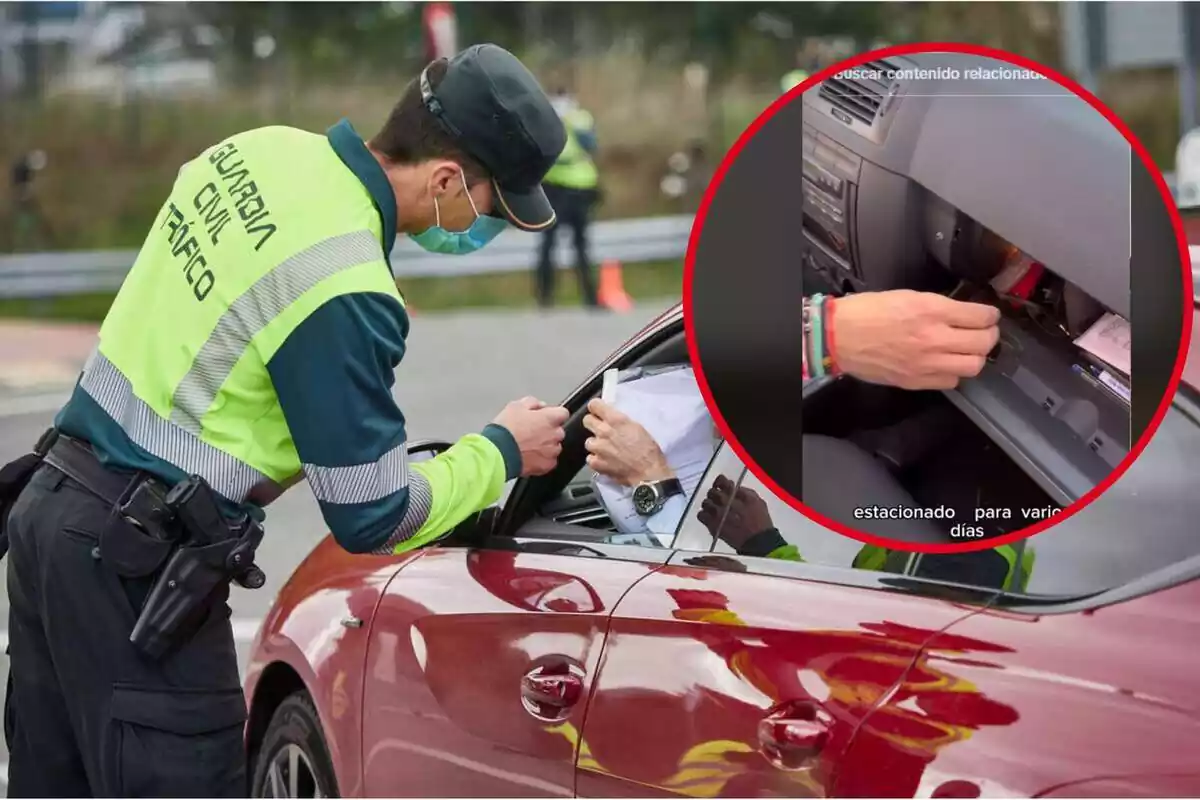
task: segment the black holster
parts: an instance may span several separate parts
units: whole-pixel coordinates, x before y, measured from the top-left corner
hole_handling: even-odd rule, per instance
[[[228,582],[230,578],[226,560],[238,542],[233,539],[202,547],[183,547],[177,548],[155,580],[130,637],[130,641],[143,653],[153,659],[159,659],[182,638],[181,634],[193,629],[200,617],[208,612],[211,599],[219,586]]]
[[[180,530],[179,542],[156,577],[130,636],[130,642],[149,658],[159,659],[184,638],[207,613],[218,588],[232,580],[247,588],[260,588],[266,578],[253,562],[254,553],[262,537],[262,528],[256,520],[247,516],[233,525],[221,514],[215,494],[201,477],[193,476],[172,489],[166,496],[166,505],[173,513],[174,523]]]

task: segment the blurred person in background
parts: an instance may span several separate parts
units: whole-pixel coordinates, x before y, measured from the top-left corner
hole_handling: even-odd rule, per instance
[[[686,173],[686,182],[685,203],[688,213],[697,213],[714,174],[714,168],[708,154],[707,144],[702,140],[697,139],[692,141],[688,149],[688,169]]]
[[[508,226],[539,232],[555,222],[540,182],[567,142],[562,122],[532,75],[510,52],[486,43],[430,65],[407,87],[376,136],[364,141],[345,119],[322,135],[278,125],[233,135],[183,166],[101,328],[98,344],[67,403],[30,454],[0,469],[0,509],[13,502],[7,518],[10,669],[5,718],[9,796],[247,797],[243,730],[246,712],[228,607],[230,582],[257,589],[265,577],[252,565],[266,506],[293,484],[306,479],[334,538],[349,553],[394,554],[429,544],[498,499],[507,480],[549,472],[560,454],[567,411],[528,397],[508,404],[494,420],[431,460],[408,464],[406,419],[391,393],[410,325],[389,261],[397,234],[407,235],[429,252],[452,255],[476,252]]]
[[[52,231],[38,203],[35,187],[36,175],[47,167],[47,157],[43,150],[33,150],[22,154],[12,163],[10,171],[10,186],[12,197],[12,245],[14,250],[51,245],[54,239]]]
[[[561,84],[551,96],[551,102],[566,129],[567,141],[557,161],[546,175],[543,182],[547,196],[556,213],[558,222],[542,234],[535,280],[537,301],[541,308],[551,307],[554,302],[555,274],[554,252],[558,226],[565,225],[570,229],[575,253],[575,265],[583,302],[588,308],[599,309],[596,285],[588,253],[588,231],[593,210],[599,198],[599,174],[595,159],[597,147],[594,119]]]

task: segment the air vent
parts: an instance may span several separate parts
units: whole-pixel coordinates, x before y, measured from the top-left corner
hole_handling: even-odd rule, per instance
[[[592,528],[608,529],[611,525],[611,520],[608,514],[598,503],[597,505],[571,509],[551,515],[551,519],[555,522],[566,525],[574,525]]]
[[[877,114],[895,83],[892,76],[898,68],[889,61],[876,60],[852,68],[823,82],[819,90],[819,96],[856,119],[869,125],[873,124]]]

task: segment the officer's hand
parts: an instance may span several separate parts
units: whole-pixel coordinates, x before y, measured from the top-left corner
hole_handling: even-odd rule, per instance
[[[522,466],[521,477],[540,475],[547,473],[554,467],[562,450],[562,442],[565,436],[564,425],[569,417],[569,412],[561,406],[549,406],[533,397],[526,397],[509,403],[492,422],[507,429],[513,436],[520,450]]]
[[[839,370],[865,381],[907,389],[948,389],[956,387],[960,379],[976,376],[982,369],[987,355],[998,343],[1000,311],[993,306],[957,301],[938,294],[900,290],[849,295],[834,300],[832,329],[834,352]]]

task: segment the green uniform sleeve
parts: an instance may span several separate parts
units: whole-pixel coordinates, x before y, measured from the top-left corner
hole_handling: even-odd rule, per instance
[[[441,537],[461,521],[495,501],[505,480],[520,473],[520,451],[509,430],[494,424],[464,438],[445,453],[428,462],[408,463],[406,421],[392,395],[396,367],[404,356],[408,319],[398,300],[383,295],[365,293],[340,296],[322,306],[299,325],[270,360],[268,370],[306,476],[332,534],[341,546],[352,553],[387,553],[408,551]]]
[[[787,542],[776,528],[772,527],[753,535],[738,548],[738,554],[746,556],[762,557],[800,562],[804,560],[801,556],[796,546]]]
[[[800,562],[804,561],[795,545],[791,544],[787,544],[774,550],[767,554],[767,558]]]
[[[498,499],[510,473],[502,447],[494,441],[501,436],[512,436],[499,426],[489,426],[483,433],[464,436],[447,451],[428,461],[415,463],[411,466],[409,524],[423,517],[416,531],[409,537],[395,545],[394,552],[398,554],[422,547],[442,537],[473,514],[495,503]]]

